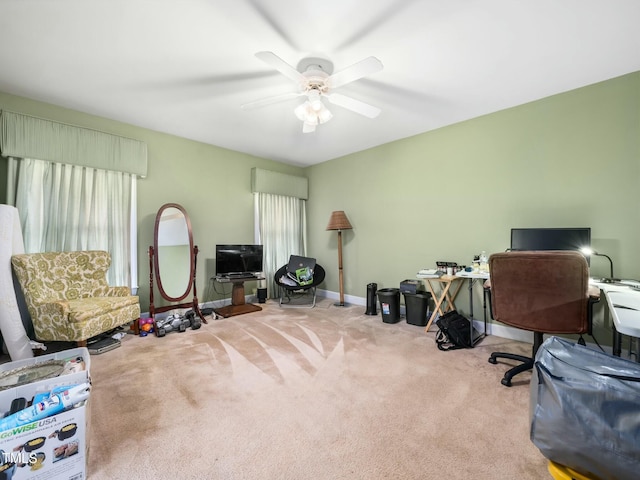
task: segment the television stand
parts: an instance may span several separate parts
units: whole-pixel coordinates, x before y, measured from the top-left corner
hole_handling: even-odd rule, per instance
[[[224,318],[226,318],[238,315],[260,311],[263,309],[260,306],[245,302],[245,294],[244,281],[252,281],[263,280],[265,277],[245,278],[229,278],[215,277],[215,280],[221,283],[233,283],[232,290],[231,304],[220,308],[214,309],[214,312]]]

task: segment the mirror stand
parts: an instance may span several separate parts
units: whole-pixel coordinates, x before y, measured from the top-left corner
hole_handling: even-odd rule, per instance
[[[194,245],[190,219],[185,210],[180,204],[169,203],[162,206],[157,213],[155,222],[153,246],[149,246],[149,277],[150,285],[149,298],[150,304],[149,308],[151,317],[155,320],[155,314],[182,308],[192,308],[194,315],[198,316],[202,323],[208,323],[204,317],[199,307],[196,289],[196,265],[198,247]],[[156,288],[163,300],[171,303],[160,306],[154,305],[154,292]],[[191,295],[192,301],[185,301]]]

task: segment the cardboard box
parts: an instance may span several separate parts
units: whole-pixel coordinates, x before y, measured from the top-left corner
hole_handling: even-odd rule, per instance
[[[10,478],[14,480],[80,480],[86,478],[86,464],[88,456],[88,435],[90,415],[90,401],[86,400],[72,408],[54,415],[0,431],[0,478]],[[90,383],[90,356],[87,348],[77,348],[29,359],[21,360],[0,365],[0,378],[6,377],[6,372],[32,365],[46,363],[52,360],[62,360],[82,359],[85,369],[16,386],[0,391],[0,416],[9,411],[14,399],[25,398],[30,405],[36,395],[47,395],[55,388]]]

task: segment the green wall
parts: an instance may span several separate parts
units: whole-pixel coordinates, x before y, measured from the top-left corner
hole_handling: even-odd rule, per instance
[[[366,297],[366,284],[374,282],[380,287],[397,287],[401,279],[414,278],[418,269],[435,267],[437,259],[469,264],[474,254],[503,251],[510,246],[510,228],[515,227],[592,227],[592,248],[613,258],[616,276],[640,279],[640,72],[621,77],[391,143],[307,168],[310,185],[309,220],[309,250],[328,271],[325,288],[337,292],[337,234],[324,231],[332,210],[344,210],[355,229],[343,232],[345,289],[347,295]],[[593,275],[608,276],[609,264],[603,257],[595,257],[591,263]],[[460,305],[467,305],[463,294]]]
[[[391,143],[303,169],[22,98],[0,93],[0,107],[146,141],[149,152],[149,174],[138,182],[139,260],[139,283],[143,311],[148,307],[148,270],[147,249],[151,242],[156,211],[163,203],[181,203],[191,215],[195,242],[200,248],[197,285],[200,302],[213,299],[208,279],[212,276],[215,243],[253,242],[253,200],[250,190],[250,170],[257,167],[309,177],[310,195],[308,203],[309,251],[328,270],[324,289],[337,292],[337,233],[324,230],[332,210],[345,210],[355,229],[343,232],[345,294],[365,298],[367,283],[376,282],[379,288],[397,286],[402,279],[414,277],[418,269],[433,266],[438,259],[467,264],[482,250],[497,252],[508,248],[511,227],[546,227],[591,226],[593,248],[613,257],[617,276],[640,279],[640,210],[637,195],[640,185],[640,72],[607,81]],[[593,275],[607,275],[609,266],[603,257],[592,259]],[[1,177],[6,176],[5,164],[0,164]],[[462,311],[466,304],[464,294],[460,303]]]
[[[190,216],[195,244],[199,247],[196,284],[199,302],[217,298],[211,287],[209,279],[215,274],[215,245],[226,243],[254,243],[253,198],[251,191],[251,168],[256,167],[298,175],[304,174],[300,168],[150,130],[7,94],[0,93],[0,109],[5,109],[137,139],[148,144],[148,177],[138,180],[138,268],[139,291],[142,311],[148,311],[149,297],[149,270],[148,247],[153,244],[153,232],[156,213],[164,203],[177,203],[182,205]],[[1,159],[0,168],[1,199],[6,202],[6,161]]]

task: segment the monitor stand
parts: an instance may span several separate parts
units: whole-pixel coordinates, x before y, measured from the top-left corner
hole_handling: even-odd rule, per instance
[[[231,279],[233,278],[222,279],[216,278],[216,280],[222,283],[233,282],[232,293],[232,304],[213,310],[216,314],[226,318],[238,315],[260,311],[263,309],[259,306],[245,302],[245,295],[244,282],[248,279]],[[252,278],[251,281],[260,280],[264,278]]]

